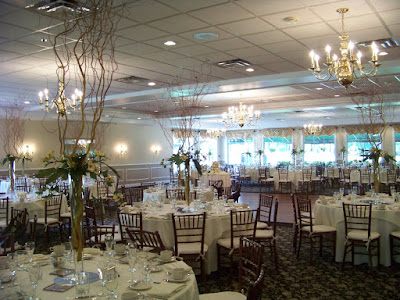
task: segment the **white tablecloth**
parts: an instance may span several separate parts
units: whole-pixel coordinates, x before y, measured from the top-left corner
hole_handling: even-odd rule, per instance
[[[0,193],[7,193],[8,191],[8,189],[10,185],[10,181],[5,180],[1,180],[3,181],[0,181]]]
[[[43,300],[66,299],[73,299],[76,295],[74,287],[62,293],[58,292],[45,291],[42,289],[55,282],[56,275],[49,275],[49,273],[55,270],[51,264],[42,267],[43,279],[39,281],[37,289],[37,296]],[[184,300],[191,299],[195,300],[199,299],[198,289],[196,279],[193,273],[190,276],[188,281],[183,284],[183,288],[175,293],[167,299]],[[118,299],[120,299],[122,294],[126,292],[134,292],[129,287],[130,283],[126,283],[131,277],[128,264],[122,264],[117,261],[116,265],[116,269],[119,275],[117,291]],[[103,258],[96,255],[94,259],[84,261],[84,271],[91,272],[97,274],[97,261]],[[166,270],[165,266],[162,266],[162,271],[160,272],[151,273],[150,276],[153,282],[159,282],[166,283],[162,280],[167,278]],[[95,295],[102,292],[102,288],[99,280],[90,284],[90,288],[89,295]],[[28,279],[28,273],[25,271],[18,271],[16,275],[16,283],[23,281]],[[10,293],[10,290],[15,293],[19,288],[10,288],[12,287],[0,290],[0,299],[7,299],[6,293]],[[145,295],[152,292],[152,288],[144,291],[139,292]],[[72,268],[72,265],[68,264],[66,267]],[[153,287],[157,285],[153,283]],[[102,297],[99,299],[106,299]]]
[[[385,210],[376,210],[376,206],[373,205],[372,218],[372,226],[370,230],[381,233],[380,241],[381,245],[380,250],[380,263],[385,266],[391,266],[390,256],[389,233],[400,230],[400,207],[396,204],[393,205],[388,205]],[[315,224],[329,225],[337,228],[336,249],[336,261],[341,262],[343,257],[345,237],[345,232],[343,208],[340,204],[329,204],[325,205],[317,201],[314,208]],[[355,264],[366,263],[368,262],[368,256],[356,255]],[[350,253],[346,259],[350,259]],[[362,198],[366,200],[370,198]]]
[[[212,180],[216,181],[217,180],[222,180],[223,182],[223,187],[230,187],[231,185],[231,180],[230,173],[228,172],[221,172],[219,173],[203,173],[203,175],[201,177],[201,181],[207,188],[209,185],[209,181]]]
[[[157,191],[151,191],[148,189],[143,191],[143,202],[152,201],[163,202],[166,197],[166,192],[165,190]],[[207,188],[196,187],[191,190],[192,191],[196,191],[197,193],[197,199],[199,199],[199,194],[202,193],[204,198],[204,200],[209,201],[213,200],[213,189]]]

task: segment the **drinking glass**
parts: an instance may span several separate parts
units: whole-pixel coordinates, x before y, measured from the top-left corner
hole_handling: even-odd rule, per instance
[[[114,237],[112,235],[108,235],[106,236],[105,237],[106,251],[108,255],[112,255],[112,252],[115,244]]]
[[[102,260],[97,262],[97,270],[101,283],[102,289],[102,293],[100,293],[104,296],[105,295],[104,290],[105,285],[106,281],[105,274],[107,270],[108,266],[108,261],[104,260]]]
[[[35,248],[35,243],[33,241],[29,241],[25,243],[25,250],[27,251],[29,258],[30,263],[33,259],[33,255]]]
[[[16,260],[14,258],[12,253],[8,253],[7,256],[8,265],[10,270],[11,278],[11,285],[14,286],[15,277],[16,273]]]
[[[28,262],[29,260],[29,256],[27,251],[25,250],[18,250],[13,254],[15,255],[14,258],[16,261],[16,265],[19,269],[23,270]]]
[[[33,289],[33,295],[32,299],[35,300],[39,300],[39,298],[36,298],[36,292],[38,284],[38,282],[41,277],[41,268],[39,264],[36,264],[34,263],[30,265],[29,270],[29,279]]]
[[[116,291],[118,284],[118,276],[119,276],[115,268],[116,267],[112,268],[108,268],[106,272],[105,273],[105,284],[106,288],[109,293],[110,294],[105,297],[108,299],[117,299],[118,297],[117,293],[116,295]]]
[[[76,284],[75,286],[76,296],[82,298],[88,295],[89,293],[90,286],[88,282],[88,277],[86,273],[87,272],[78,272],[76,275]]]
[[[71,242],[65,242],[61,244],[64,245],[64,254],[65,260],[72,263],[73,262],[73,258],[72,253],[73,255],[72,246]]]

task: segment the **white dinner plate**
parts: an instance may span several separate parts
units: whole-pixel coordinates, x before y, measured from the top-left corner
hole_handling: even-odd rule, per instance
[[[140,281],[142,282],[138,282],[134,284],[132,284],[128,287],[133,290],[146,290],[151,288],[152,287],[152,283],[150,282],[146,282]]]
[[[167,282],[176,283],[182,283],[187,282],[190,278],[190,274],[185,274],[185,276],[181,279],[175,279],[173,278],[171,273],[168,273],[167,276]]]

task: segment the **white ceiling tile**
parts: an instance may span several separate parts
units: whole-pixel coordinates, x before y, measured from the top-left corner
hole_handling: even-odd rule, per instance
[[[286,41],[292,40],[292,38],[288,36],[288,35],[279,30],[274,30],[276,31],[272,31],[254,34],[243,36],[242,38],[254,44],[261,45]]]
[[[18,8],[14,6],[10,5],[6,3],[0,2],[0,16],[7,15],[15,11],[18,11]]]
[[[400,8],[400,1],[396,0],[372,0],[371,3],[375,8],[378,11],[387,11],[391,10],[398,9]]]
[[[124,46],[119,47],[115,50],[118,52],[122,52],[127,54],[136,55],[146,54],[160,52],[162,51],[162,49],[149,45],[141,43],[133,43],[135,44],[131,44]]]
[[[118,36],[115,41],[115,46],[116,50],[120,50],[117,48],[121,47],[134,44],[138,42],[133,41],[133,40]]]
[[[364,30],[355,31],[351,31],[347,32],[348,35],[351,40],[355,43],[380,39],[391,37],[388,31],[382,26],[382,27],[373,28]]]
[[[281,29],[283,31],[292,37],[296,39],[300,39],[314,37],[323,36],[331,34],[335,34],[335,31],[330,27],[324,23],[319,23],[315,24],[312,24],[300,26],[292,28]]]
[[[394,35],[397,39],[398,40],[400,40],[400,25],[398,24],[396,25],[390,25],[389,28],[390,30]]]
[[[267,53],[267,54],[255,56],[252,56],[248,57],[248,61],[253,64],[262,65],[266,63],[272,63],[282,61],[284,61],[284,59],[280,58],[280,57],[270,53]]]
[[[370,14],[374,12],[368,4],[367,4],[365,0],[348,0],[346,1],[340,1],[332,3],[310,7],[311,10],[319,16],[322,20],[327,21],[341,20],[341,14],[335,11],[339,8],[349,8],[349,11],[345,15],[345,19],[348,18],[361,15]]]
[[[178,0],[160,0],[160,2],[162,2],[167,5],[171,6],[176,9],[180,11],[185,12],[189,11],[203,8],[227,2],[227,0],[204,0],[198,1]]]
[[[337,50],[335,49],[340,47],[340,42],[339,35],[337,34],[331,34],[333,35],[329,35],[318,37],[308,38],[300,40],[310,49],[325,48],[325,47],[328,43],[332,48],[332,50],[336,51]]]
[[[384,11],[386,12],[381,12],[380,15],[384,20],[385,24],[388,25],[399,24],[400,22],[400,9],[394,9],[396,10]]]
[[[147,0],[145,1],[140,1],[132,5],[128,5],[124,13],[131,19],[140,22],[148,22],[167,17],[178,13],[178,11],[168,6],[153,0]]]
[[[45,28],[49,26],[49,24],[54,24],[55,22],[52,18],[41,15],[25,10],[19,10],[6,15],[1,17],[1,21],[6,23],[23,27],[27,29],[34,30],[39,30]]]
[[[239,1],[237,4],[249,10],[253,13],[259,16],[264,15],[271,14],[288,10],[299,9],[304,7],[304,4],[297,0],[281,0],[277,1],[255,0],[248,0],[244,1]]]
[[[118,23],[117,28],[119,29],[123,29],[125,28],[134,26],[138,24],[138,23],[128,18],[126,18],[122,17]]]
[[[265,20],[277,28],[288,28],[295,27],[308,24],[316,23],[322,20],[309,9],[305,8],[306,9],[301,9],[290,11],[283,12],[262,17]],[[292,17],[298,21],[292,24],[283,20],[288,17]]]
[[[217,40],[221,40],[226,39],[232,37],[232,34],[213,26],[213,27],[202,28],[202,29],[190,31],[184,33],[178,34],[180,36],[184,38],[195,42],[198,43],[207,44],[205,43],[213,42]],[[218,39],[208,40],[202,40],[196,39],[194,38],[194,34],[199,33],[203,33],[201,32],[210,33],[214,33],[218,35]]]
[[[148,25],[152,26],[157,28],[168,32],[174,34],[185,32],[191,30],[195,30],[200,28],[204,28],[209,26],[208,24],[199,20],[188,15],[181,14],[153,22],[149,23]]]
[[[203,54],[199,55],[196,55],[195,58],[204,61],[209,61],[211,64],[227,60],[231,60],[236,58],[235,57],[223,52],[214,52],[212,53]]]
[[[33,31],[21,27],[8,24],[1,22],[0,23],[0,33],[1,37],[6,38],[12,40],[23,36],[31,33]]]
[[[236,5],[232,3],[228,3],[208,8],[197,10],[189,14],[200,19],[212,25],[216,25],[240,20],[253,17],[253,15],[247,11]]]
[[[164,62],[168,62],[186,58],[186,56],[182,55],[169,51],[165,51],[161,52],[148,54],[142,54],[141,57],[143,57],[158,61]]]
[[[294,51],[299,50],[306,51],[307,47],[297,41],[293,40],[289,41],[286,41],[278,43],[261,45],[260,46],[269,51],[276,54],[277,53],[289,51]]]
[[[213,49],[209,47],[201,45],[193,45],[189,46],[179,48],[170,50],[183,55],[190,56],[194,56],[202,54],[210,53],[215,52],[215,49]]]
[[[237,36],[250,34],[268,31],[274,30],[275,28],[266,22],[259,18],[250,18],[252,19],[248,19],[220,25],[218,27],[232,34]]]
[[[206,45],[217,50],[223,51],[242,48],[253,46],[251,44],[241,39],[237,38],[229,38],[231,39],[227,39],[219,41],[210,42]]]
[[[174,50],[174,49],[191,45],[193,45],[193,42],[179,36],[175,35],[169,35],[161,38],[159,38],[152,40],[148,40],[144,43],[157,47],[158,47],[166,51]],[[163,43],[167,41],[173,41],[177,44],[175,46],[171,46],[163,45],[165,44]]]
[[[357,31],[365,29],[378,27],[383,25],[379,19],[375,14],[369,14],[367,15],[357,16],[345,19],[345,30],[346,32],[351,31]],[[334,29],[340,33],[342,32],[342,28],[341,21],[337,20],[338,21],[331,21],[327,23],[334,28]]]
[[[0,49],[6,51],[12,52],[24,55],[28,55],[33,53],[42,49],[41,47],[31,44],[14,41],[15,42],[8,42],[0,44]]]
[[[21,55],[16,53],[0,50],[0,62],[4,62],[15,59],[19,57],[21,57]]]
[[[300,71],[304,71],[304,69],[292,63],[288,62],[280,62],[276,63],[270,63],[262,65],[264,67],[270,70],[278,73],[293,72]]]
[[[142,41],[154,39],[160,37],[170,35],[166,32],[162,31],[155,28],[150,27],[146,25],[139,25],[137,26],[131,27],[116,31],[118,35],[121,36],[130,37],[128,38],[134,40],[138,41]]]
[[[243,48],[234,50],[226,51],[228,54],[245,59],[246,57],[253,56],[259,56],[269,54],[267,51],[259,47],[253,46],[255,47]]]
[[[50,40],[55,37],[49,35],[48,33],[41,32],[37,32],[26,35],[15,40],[21,42],[33,44],[39,47],[44,48],[48,47],[52,47]],[[47,39],[47,42],[42,42],[41,39]]]
[[[7,61],[9,62],[2,62],[0,66],[0,75],[3,75],[17,72],[23,70],[25,71],[33,67],[29,66],[24,65],[26,64],[20,64],[16,62],[12,61]]]
[[[191,70],[194,70],[202,63],[198,60],[193,58],[189,58],[188,57],[180,59],[170,61],[168,62],[175,66],[181,68],[183,68]]]

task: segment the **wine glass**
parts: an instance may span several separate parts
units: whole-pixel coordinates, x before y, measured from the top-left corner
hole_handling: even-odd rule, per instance
[[[112,255],[112,251],[114,247],[115,243],[114,238],[112,235],[109,235],[105,236],[106,251],[108,255]]]
[[[16,273],[16,261],[13,256],[15,256],[11,253],[8,253],[7,256],[8,265],[10,270],[11,278],[11,286],[14,286],[15,277]]]
[[[107,290],[110,294],[105,297],[108,299],[117,299],[118,297],[117,293],[116,295],[116,291],[118,284],[118,276],[119,276],[115,268],[116,267],[111,267],[107,269],[104,275],[105,275],[105,285]]]
[[[30,265],[29,272],[29,279],[31,283],[33,290],[33,295],[32,299],[35,300],[40,300],[40,298],[36,298],[36,292],[38,284],[38,282],[41,277],[41,268],[39,264],[36,264],[34,263]]]
[[[35,249],[35,243],[33,241],[29,241],[25,243],[25,249],[27,252],[29,257],[29,261],[32,262],[33,258],[33,254]]]
[[[69,262],[73,262],[72,257],[72,246],[71,242],[65,242],[61,244],[64,245],[64,254],[65,260]]]
[[[102,290],[102,296],[105,296],[104,289],[106,282],[105,274],[107,270],[108,266],[108,261],[104,260],[102,260],[97,262],[97,271],[101,282]]]
[[[13,254],[15,255],[14,258],[16,261],[16,266],[21,270],[23,270],[25,266],[28,261],[29,257],[28,252],[25,250],[18,250]]]

